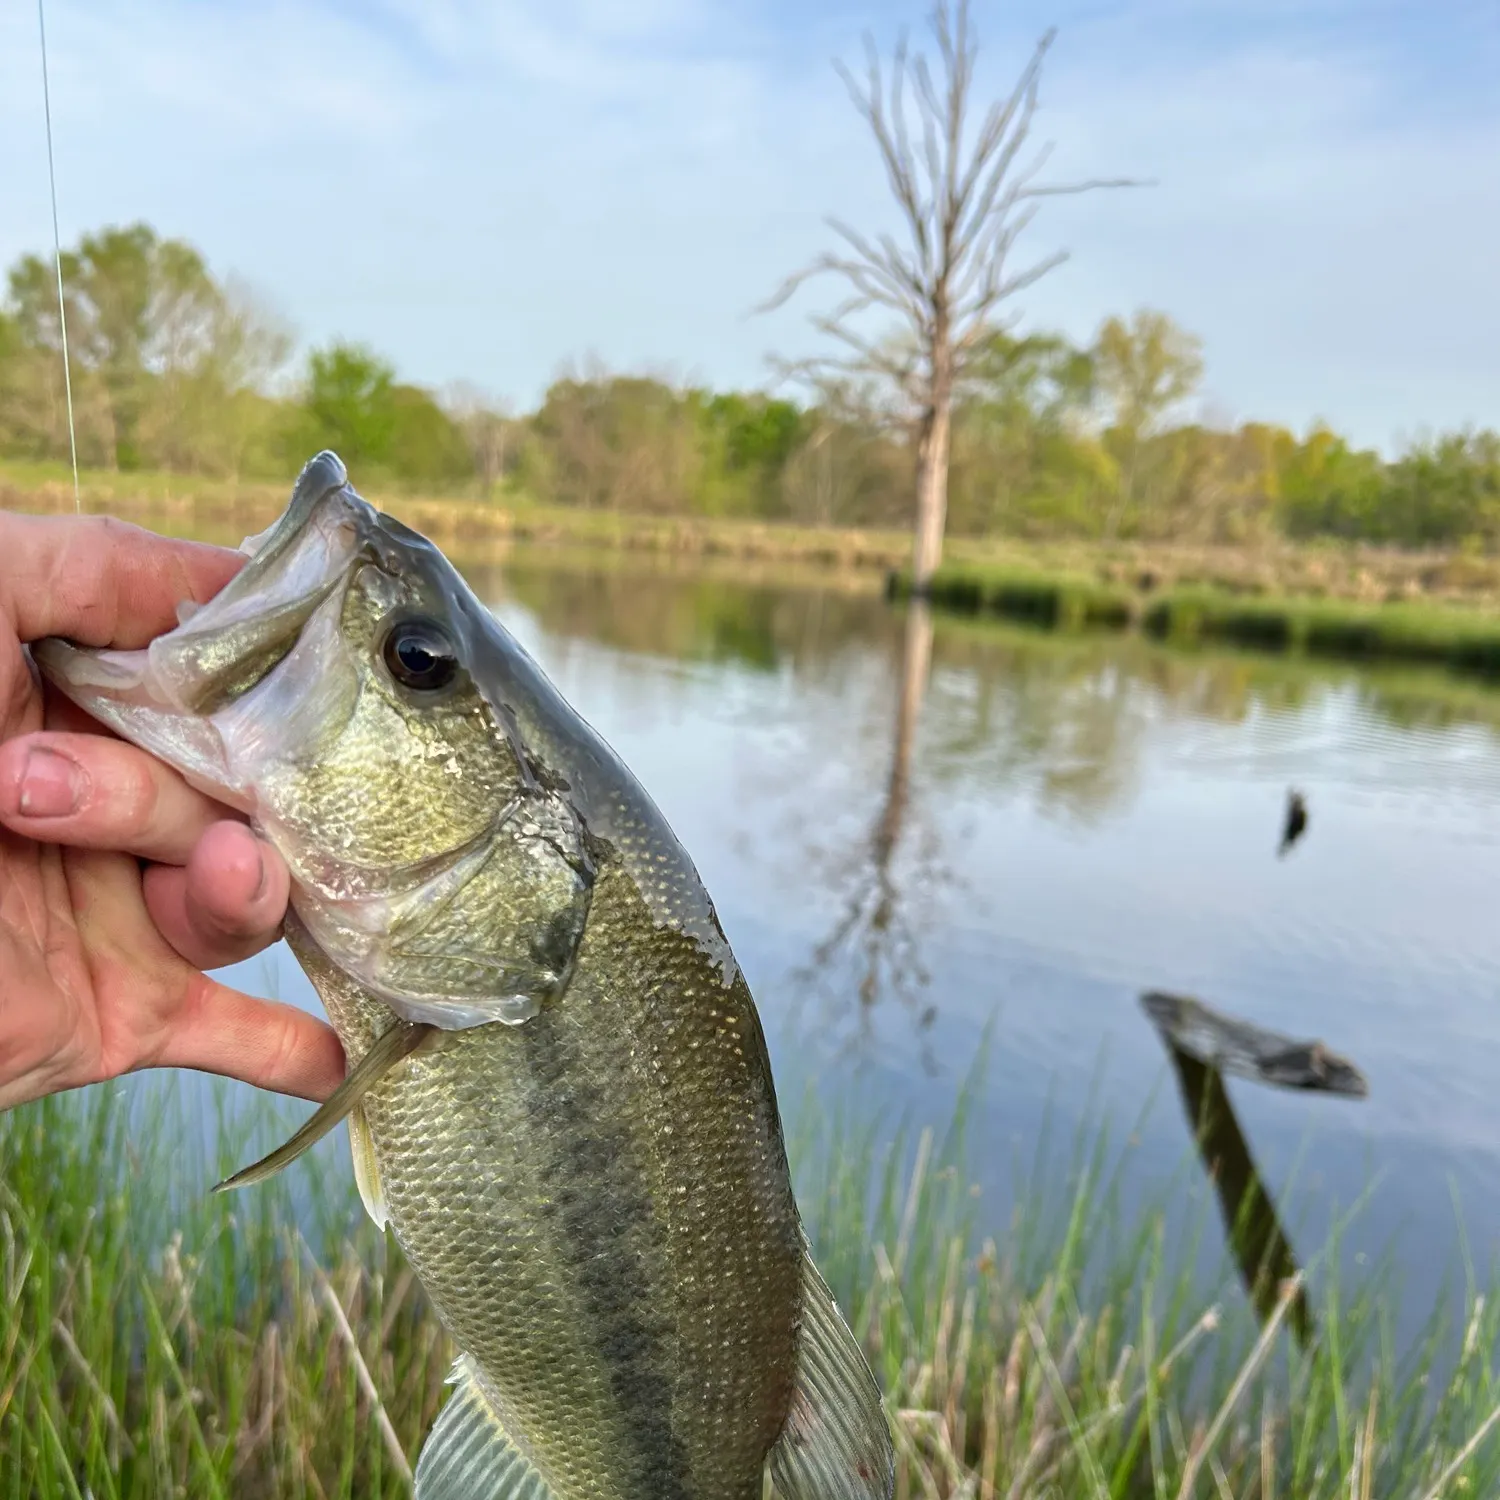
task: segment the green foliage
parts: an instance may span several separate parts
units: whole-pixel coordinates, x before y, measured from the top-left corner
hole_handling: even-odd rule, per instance
[[[567,378],[552,385],[530,425],[529,441],[521,460],[520,477],[526,488],[563,504],[652,514],[690,509],[705,480],[705,450],[700,438],[701,401],[651,378],[600,375],[590,379]]]
[[[365,346],[337,343],[310,354],[301,400],[284,425],[281,442],[283,465],[295,468],[313,451],[331,447],[347,464],[366,473],[412,483],[450,485],[463,482],[475,474],[476,455],[460,425],[423,388],[397,383],[394,367]]]
[[[291,342],[260,311],[213,275],[195,248],[139,224],[86,235],[64,255],[76,420],[82,463],[105,469],[284,480],[316,447],[333,446],[369,483],[522,494],[537,501],[620,515],[692,515],[865,528],[906,527],[913,517],[915,462],[911,431],[856,381],[820,385],[799,402],[761,392],[717,392],[597,369],[556,381],[533,414],[514,418],[474,391],[436,395],[400,380],[394,366],[364,346],[340,341],[310,354],[295,394],[276,393]],[[1086,348],[1051,333],[992,330],[967,360],[953,413],[947,530],[955,536],[1068,537],[1243,544],[1283,537],[1500,552],[1500,433],[1466,432],[1427,438],[1390,463],[1317,424],[1303,437],[1260,422],[1225,428],[1173,419],[1202,378],[1200,342],[1160,312],[1144,308],[1127,319],[1107,318]],[[54,268],[49,259],[29,254],[12,266],[0,319],[0,458],[64,460],[68,446]]]
[[[214,428],[235,430],[234,397],[246,383],[245,356],[254,341],[247,337],[246,314],[211,277],[200,254],[185,242],[159,239],[147,225],[139,224],[86,236],[62,260],[68,295],[67,315],[81,443],[86,453],[109,466],[129,471],[149,466],[192,469],[210,464]],[[36,453],[53,450],[62,434],[61,339],[54,268],[35,256],[24,256],[9,273],[9,302],[19,346],[10,349],[7,363],[24,365],[23,379],[37,380],[46,394],[29,408],[11,406],[8,427],[18,447]]]
[[[935,603],[952,610],[1001,616],[1061,629],[1142,627],[1150,634],[1184,644],[1219,640],[1250,648],[1338,658],[1373,658],[1440,665],[1485,676],[1500,676],[1500,619],[1474,610],[1433,605],[1389,603],[1367,606],[1344,600],[1239,595],[1226,589],[1183,585],[1152,595],[1082,576],[970,564],[946,564],[935,572],[928,592]],[[909,578],[898,573],[891,588],[898,595],[909,593]]]
[[[722,437],[726,467],[733,472],[759,468],[773,471],[785,465],[804,435],[804,414],[795,404],[759,394],[729,393],[707,397],[703,407],[707,425]]]
[[[391,393],[394,421],[388,456],[389,466],[398,477],[410,482],[431,482],[441,486],[462,482],[475,474],[475,456],[462,430],[427,391],[412,385],[397,385]]]
[[[712,466],[714,497],[706,508],[711,513],[777,517],[788,513],[780,481],[795,453],[808,437],[809,416],[792,402],[759,393],[695,393],[701,415],[700,433]]]
[[[1416,445],[1386,470],[1382,501],[1375,519],[1380,539],[1412,546],[1444,545],[1475,538],[1492,547],[1500,538],[1500,434],[1489,432],[1452,434]]]
[[[1096,396],[1096,366],[1092,351],[1078,350],[1056,335],[1013,336],[996,331],[973,361],[968,385],[960,395],[955,415],[949,487],[950,528],[961,535],[1002,531],[1029,536],[1059,527],[1091,531],[1099,495],[1113,486],[1113,461],[1087,429]]]
[[[1201,342],[1176,326],[1166,314],[1150,309],[1140,309],[1128,322],[1111,316],[1099,329],[1093,356],[1096,379],[1111,412],[1111,425],[1122,435],[1134,439],[1149,433],[1173,407],[1194,393],[1202,375]]]
[[[1381,504],[1386,475],[1377,454],[1351,449],[1343,439],[1320,424],[1285,456],[1279,471],[1279,510],[1284,530],[1293,537],[1324,535],[1352,539],[1368,534]]]
[[[301,403],[306,417],[305,437],[300,447],[334,448],[351,464],[384,466],[388,463],[396,424],[394,367],[360,345],[335,344],[326,350],[314,350],[309,357],[306,387]]]

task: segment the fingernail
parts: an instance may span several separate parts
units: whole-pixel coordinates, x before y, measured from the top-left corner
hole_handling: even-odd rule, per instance
[[[252,834],[253,841],[255,846],[258,864],[258,876],[256,885],[251,895],[251,902],[257,901],[265,894],[268,884],[268,872],[263,842]]]
[[[75,811],[83,793],[83,779],[81,771],[72,760],[51,750],[37,748],[29,752],[22,774],[20,786],[19,810],[22,815],[39,818],[67,816]]]

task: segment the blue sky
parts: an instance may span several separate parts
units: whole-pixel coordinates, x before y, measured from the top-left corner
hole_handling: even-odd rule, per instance
[[[879,167],[830,63],[855,58],[866,26],[887,44],[902,22],[921,25],[921,3],[797,5],[783,0],[525,0],[485,5],[463,0],[154,0],[48,0],[62,233],[142,218],[201,247],[216,269],[243,277],[307,343],[343,335],[371,343],[424,383],[466,379],[527,406],[566,363],[590,359],[724,385],[766,381],[766,356],[815,348],[804,314],[830,294],[805,294],[774,316],[749,316],[785,275],[828,242],[824,213],[883,228],[891,216]],[[1088,337],[1103,316],[1145,304],[1161,307],[1203,337],[1208,374],[1201,406],[1210,419],[1271,418],[1301,428],[1321,415],[1363,442],[1388,448],[1426,429],[1500,423],[1500,22],[1495,3],[1376,0],[1019,0],[975,5],[989,86],[1007,86],[1043,28],[1061,27],[1044,82],[1036,139],[1055,141],[1054,176],[1134,175],[1157,186],[1049,203],[1024,248],[1033,257],[1067,245],[1073,258],[1011,309],[1023,324]],[[50,243],[35,11],[23,3],[0,10],[0,261]]]

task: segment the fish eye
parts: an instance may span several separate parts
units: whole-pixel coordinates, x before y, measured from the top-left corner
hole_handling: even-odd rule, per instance
[[[458,663],[454,646],[446,631],[435,621],[425,617],[413,617],[397,621],[386,634],[382,649],[383,659],[393,678],[401,685],[417,691],[432,692],[448,686],[457,675]]]

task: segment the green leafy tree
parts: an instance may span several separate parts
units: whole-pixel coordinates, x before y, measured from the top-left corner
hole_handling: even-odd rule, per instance
[[[1419,442],[1386,469],[1372,530],[1380,540],[1417,548],[1468,543],[1475,546],[1493,545],[1500,540],[1500,433],[1485,431],[1454,433]]]
[[[789,460],[809,433],[805,413],[794,403],[758,392],[713,394],[698,393],[712,475],[711,508],[720,512],[770,518],[788,513],[783,480]]]
[[[309,354],[300,421],[294,424],[289,438],[303,457],[314,447],[331,447],[353,468],[415,484],[449,485],[471,478],[475,472],[474,455],[458,423],[421,387],[397,382],[394,366],[363,345],[339,342]]]
[[[390,458],[398,418],[394,367],[365,346],[341,342],[309,354],[305,390],[302,403],[306,419],[299,437],[298,448],[327,447],[336,450],[347,464],[385,468]]]
[[[392,388],[393,425],[388,452],[388,465],[396,476],[410,483],[452,485],[472,478],[475,473],[474,454],[461,428],[426,389],[409,385],[397,385]]]
[[[1385,470],[1376,452],[1356,450],[1325,425],[1315,425],[1306,438],[1283,456],[1277,477],[1277,506],[1282,528],[1294,538],[1327,535],[1352,539],[1379,534],[1378,515]]]
[[[645,513],[666,513],[690,509],[704,494],[707,466],[700,398],[649,377],[609,375],[598,370],[589,378],[571,376],[554,383],[532,421],[522,467],[523,483],[534,492],[564,504]]]
[[[112,438],[109,462],[122,469],[140,468],[145,460],[139,429],[150,402],[152,378],[165,366],[179,365],[191,357],[194,336],[210,316],[217,294],[200,256],[186,243],[160,240],[148,225],[138,224],[83,236],[77,249],[62,256],[71,354],[80,366],[98,376],[106,393]],[[55,270],[38,256],[25,257],[11,273],[10,293],[28,344],[61,355],[61,330],[57,312]]]
[[[1054,334],[1018,335],[994,330],[975,357],[969,381],[956,408],[950,486],[950,525],[972,535],[1000,529],[1028,532],[1061,524],[1069,528],[1084,523],[1111,471],[1110,461],[1085,430],[1094,399],[1095,375],[1091,355]]]
[[[1135,504],[1149,474],[1143,462],[1147,443],[1168,413],[1196,390],[1202,376],[1201,341],[1176,325],[1165,313],[1143,308],[1128,321],[1110,317],[1100,328],[1092,354],[1099,392],[1111,412],[1107,442],[1120,465],[1120,486],[1104,527],[1107,535],[1112,535],[1121,519]]]
[[[1002,330],[991,332],[974,358],[970,382],[971,398],[991,410],[1050,427],[1062,426],[1089,412],[1096,398],[1098,375],[1093,351],[1077,349],[1059,334],[1032,334],[1019,337]]]
[[[127,470],[150,466],[232,472],[246,443],[245,417],[261,408],[240,399],[273,372],[285,356],[287,341],[244,294],[231,295],[215,281],[198,251],[183,241],[159,238],[148,225],[139,224],[86,235],[62,257],[74,396],[82,458]],[[12,444],[55,454],[66,452],[66,414],[62,397],[61,337],[55,266],[35,255],[22,257],[9,273],[10,318],[22,351],[8,362],[22,365],[35,396],[7,399],[7,427]]]

